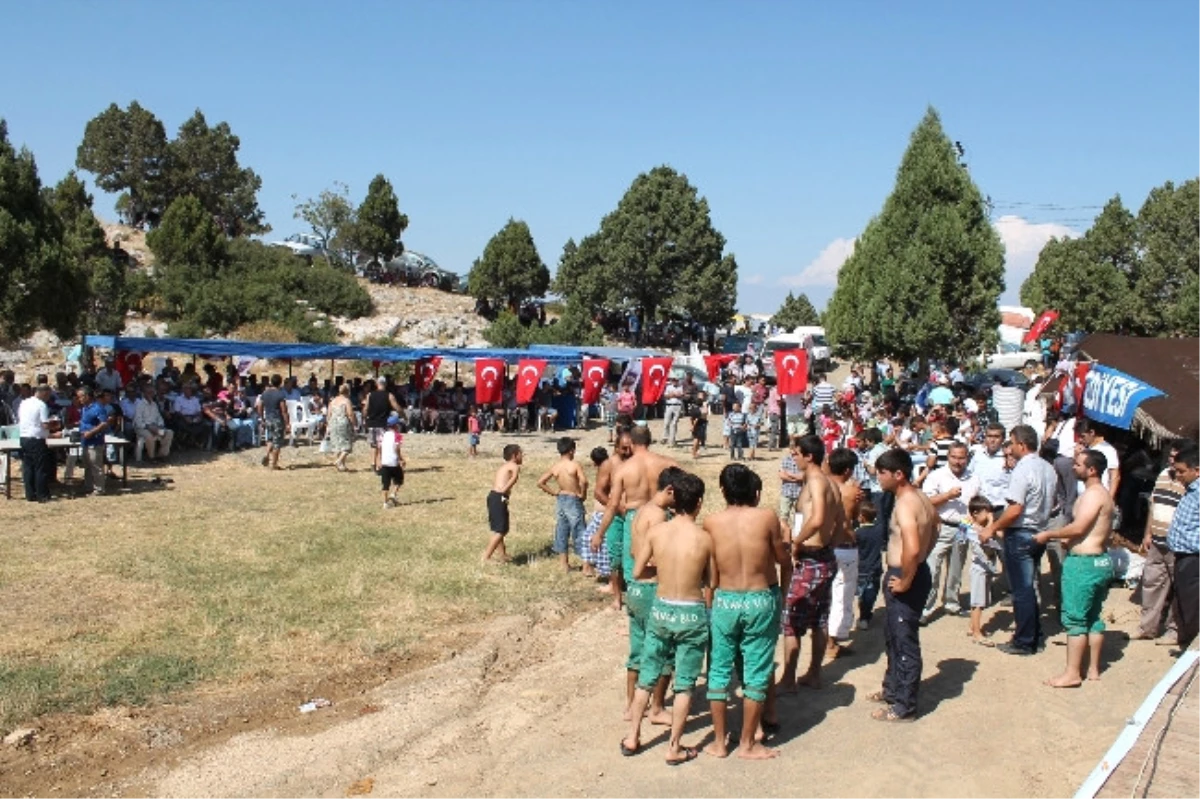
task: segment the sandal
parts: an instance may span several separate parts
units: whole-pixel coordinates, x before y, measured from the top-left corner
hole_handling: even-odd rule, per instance
[[[668,766],[677,766],[695,760],[699,754],[699,750],[692,747],[685,747],[680,750],[683,757],[676,759],[667,759],[666,762]]]
[[[910,723],[915,721],[915,715],[911,716],[898,716],[890,707],[878,709],[871,714],[871,718],[878,721],[894,723]]]
[[[886,704],[887,700],[884,695],[884,691],[880,690],[867,695],[867,701],[875,703]]]
[[[623,738],[620,742],[620,751],[623,756],[628,757],[636,755],[640,749],[640,745],[631,748],[626,746]]]

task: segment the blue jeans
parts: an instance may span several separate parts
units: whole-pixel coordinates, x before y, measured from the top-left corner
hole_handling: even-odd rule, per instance
[[[1034,539],[1035,531],[1031,528],[1009,528],[1005,533],[1003,541],[1004,566],[1008,574],[1016,623],[1016,629],[1011,644],[1034,652],[1042,640],[1039,608],[1034,584],[1040,572],[1040,562],[1046,546],[1035,543]]]
[[[579,497],[567,494],[558,494],[556,504],[556,522],[553,552],[560,555],[568,552],[569,541],[574,541],[576,551],[582,558],[584,550],[588,545],[584,538],[585,524],[584,520],[585,514],[583,502]]]

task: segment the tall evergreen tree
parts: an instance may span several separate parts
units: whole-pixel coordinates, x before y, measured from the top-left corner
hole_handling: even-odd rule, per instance
[[[897,173],[895,188],[880,213],[859,238],[855,252],[842,268],[838,286],[827,312],[827,331],[834,342],[865,344],[867,356],[889,355],[903,361],[925,356],[962,357],[994,344],[1000,320],[996,301],[1004,288],[1004,249],[988,218],[982,195],[955,154],[954,146],[945,134],[936,111],[930,108],[912,136]]]
[[[1021,302],[1038,312],[1052,308],[1060,314],[1058,324],[1062,329],[1092,332],[1117,332],[1124,325],[1128,303],[1128,283],[1124,274],[1109,260],[1098,259],[1087,241],[1080,239],[1051,239],[1043,248],[1033,271],[1023,284],[1020,291]]]
[[[468,293],[479,299],[485,299],[496,306],[503,306],[516,313],[524,301],[544,295],[550,284],[549,270],[541,260],[528,226],[525,222],[510,218],[503,228],[490,239],[481,257],[474,262],[468,278]]]
[[[795,296],[789,291],[780,308],[770,320],[771,325],[780,327],[790,331],[796,327],[803,326],[818,326],[822,323],[820,316],[805,293]]]
[[[1136,223],[1140,262],[1131,287],[1131,323],[1134,331],[1146,335],[1181,334],[1195,336],[1200,328],[1200,320],[1197,316],[1200,268],[1200,181],[1192,179],[1176,187],[1171,181],[1151,190],[1137,217]]]
[[[76,166],[95,175],[96,185],[105,191],[123,193],[118,205],[126,222],[135,226],[156,225],[169,204],[168,166],[169,154],[168,141],[163,123],[153,114],[133,100],[126,111],[113,103],[103,112],[87,123],[83,139],[77,151]]]
[[[203,207],[211,213],[225,234],[232,237],[265,233],[271,229],[256,201],[262,180],[252,169],[240,167],[237,156],[241,141],[224,121],[210,127],[198,108],[193,115],[179,127],[177,137],[168,144],[167,180],[169,187],[169,200],[187,195],[197,198]]]
[[[381,174],[377,174],[370,182],[366,196],[356,212],[354,220],[347,233],[348,244],[381,264],[388,262],[403,253],[404,248],[401,237],[408,224],[408,217],[400,212],[397,197],[390,181]]]

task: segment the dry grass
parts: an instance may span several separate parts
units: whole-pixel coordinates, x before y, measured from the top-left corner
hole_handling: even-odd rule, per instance
[[[321,466],[325,457],[308,447],[284,451],[290,471],[271,473],[257,465],[261,450],[213,457],[197,454],[167,469],[131,468],[130,494],[33,505],[17,499],[0,504],[0,588],[6,600],[0,607],[0,724],[5,727],[54,710],[85,711],[108,704],[139,704],[191,685],[250,684],[296,673],[329,671],[366,664],[416,648],[453,625],[524,610],[550,597],[569,605],[592,608],[599,601],[589,580],[561,573],[548,551],[553,522],[553,500],[532,485],[552,458],[548,439],[522,440],[528,451],[524,476],[514,498],[509,550],[523,566],[481,566],[478,561],[487,538],[483,501],[505,440],[488,436],[479,461],[469,464],[461,454],[462,436],[416,436],[409,440],[410,469],[400,508],[384,511],[377,480],[367,465],[368,449],[360,442],[350,460],[357,473],[341,475]],[[150,480],[156,474],[175,482],[156,490]]]

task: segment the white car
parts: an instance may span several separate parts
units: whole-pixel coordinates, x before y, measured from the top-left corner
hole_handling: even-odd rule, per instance
[[[325,256],[326,246],[324,239],[313,234],[303,233],[296,233],[280,241],[270,242],[269,246],[283,247],[291,250],[293,254],[310,259],[317,256]]]
[[[1017,345],[1009,343],[1004,343],[998,346],[998,351],[987,356],[985,363],[987,369],[1007,369],[1018,370],[1036,367],[1040,360],[1040,353],[1023,349]]]

